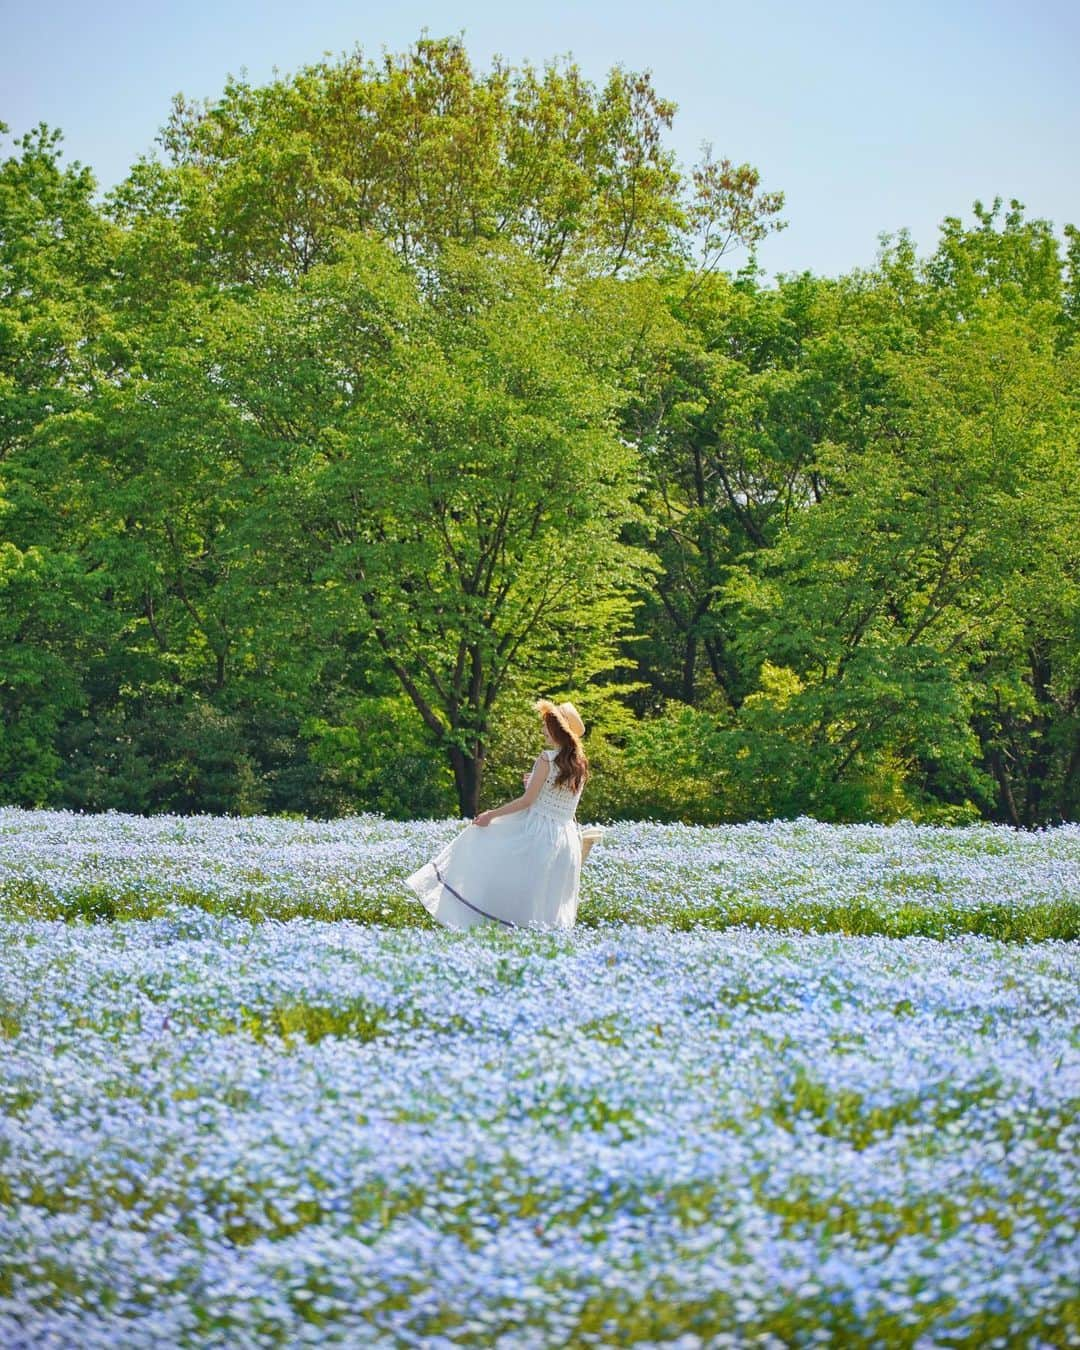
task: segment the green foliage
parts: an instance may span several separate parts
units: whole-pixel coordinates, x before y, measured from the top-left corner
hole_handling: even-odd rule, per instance
[[[344,1006],[326,1007],[297,1000],[280,1004],[266,1009],[241,1008],[238,1024],[227,1024],[220,1027],[224,1034],[240,1029],[261,1042],[271,1038],[280,1038],[287,1042],[297,1035],[313,1045],[327,1036],[341,1037],[366,1042],[374,1039],[382,1033],[387,1017],[387,1010],[360,997]]]
[[[319,62],[258,87],[231,76],[219,99],[199,102],[177,95],[161,140],[173,163],[167,169],[143,159],[109,199],[116,218],[135,227],[144,264],[188,275],[195,269],[223,280],[253,283],[272,277],[293,279],[334,258],[337,234],[377,233],[410,265],[424,266],[450,239],[467,244],[503,239],[528,251],[548,273],[618,272],[676,262],[686,256],[688,237],[711,234],[704,260],[714,259],[732,237],[750,242],[765,234],[784,199],[780,193],[760,193],[756,170],[708,158],[686,179],[662,139],[677,105],[657,94],[648,75],[613,67],[600,89],[585,79],[575,61],[509,67],[498,57],[488,72],[475,71],[460,37],[421,38],[404,53],[365,59],[359,47],[334,64]]]
[[[455,802],[453,779],[445,760],[431,744],[408,699],[402,694],[355,698],[336,715],[348,717],[346,722],[314,716],[306,720],[300,729],[310,745],[312,763],[326,768],[343,803],[349,803],[353,811],[375,812],[397,819],[412,817],[444,818],[452,813]]]
[[[797,673],[799,688],[753,705],[748,718],[778,746],[791,747],[791,782],[804,782],[804,806],[823,818],[842,819],[868,811],[859,783],[883,755],[931,767],[938,793],[972,797],[984,808],[992,804],[992,779],[975,768],[980,746],[971,722],[974,699],[989,662],[1023,658],[1032,639],[1009,593],[1031,569],[1040,568],[1046,545],[1063,560],[1074,545],[1042,505],[1074,419],[1059,370],[1042,330],[988,301],[960,330],[949,330],[927,355],[895,354],[884,363],[896,390],[892,408],[878,415],[878,427],[858,454],[837,445],[822,447],[815,466],[829,489],[814,507],[793,517],[772,548],[758,554],[728,586],[751,620],[743,650],[764,653]],[[750,773],[758,750],[752,734],[745,745]],[[1037,545],[1030,526],[1041,516],[1048,521]]]
[[[981,815],[1027,827],[1080,815],[1080,367],[1077,230],[1066,225],[1064,258],[1050,222],[974,203],[974,225],[946,216],[935,253],[919,260],[906,232],[884,241],[875,267],[830,280],[802,273],[761,289],[754,259],[734,277],[715,270],[719,239],[752,245],[777,223],[782,194],[760,192],[756,170],[709,160],[685,180],[661,139],[675,111],[645,76],[615,69],[598,90],[573,65],[475,71],[459,39],[422,39],[401,57],[315,64],[259,87],[231,78],[219,98],[197,106],[178,95],[163,140],[170,162],[140,160],[100,207],[89,170],[59,164],[59,133],[39,125],[0,166],[0,801],[101,809],[438,815],[515,795],[538,744],[532,702],[541,692],[575,699],[590,729],[587,813],[702,822],[779,816],[959,822]],[[693,231],[715,241],[691,263]]]
[[[10,542],[0,541],[0,716],[0,780],[10,798],[31,806],[49,803],[61,764],[56,745],[57,730],[63,715],[80,705],[80,691],[75,673],[51,640],[73,620],[63,588],[67,570],[65,560],[32,547],[23,552]]]

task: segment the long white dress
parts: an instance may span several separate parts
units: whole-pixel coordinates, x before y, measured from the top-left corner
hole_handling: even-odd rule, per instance
[[[581,836],[575,813],[582,792],[554,786],[556,749],[542,751],[549,762],[547,777],[533,803],[525,809],[495,818],[486,827],[470,824],[435,857],[406,879],[405,883],[437,921],[450,928],[464,928],[493,923],[513,927],[569,928],[576,921],[581,867]]]

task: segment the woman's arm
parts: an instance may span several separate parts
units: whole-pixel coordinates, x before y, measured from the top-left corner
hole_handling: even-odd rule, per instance
[[[536,759],[526,788],[522,795],[496,808],[482,812],[475,817],[472,823],[479,826],[486,826],[492,819],[527,809],[537,797],[549,771],[550,761],[542,752]]]

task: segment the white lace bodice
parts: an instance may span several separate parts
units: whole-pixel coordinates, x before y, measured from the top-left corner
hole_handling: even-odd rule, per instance
[[[557,772],[553,761],[557,753],[556,749],[546,749],[542,752],[549,761],[548,775],[530,809],[539,814],[549,816],[561,821],[573,820],[584,785],[577,792],[573,792],[565,786],[556,787],[553,782]]]

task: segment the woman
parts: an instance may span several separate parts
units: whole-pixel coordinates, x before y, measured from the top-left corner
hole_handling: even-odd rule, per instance
[[[404,881],[438,922],[452,928],[467,928],[491,922],[510,927],[572,927],[576,918],[581,865],[581,840],[574,813],[589,773],[588,761],[580,743],[586,727],[573,705],[540,699],[534,704],[541,717],[547,747],[537,756],[522,795],[494,809],[483,811],[434,858]]]

